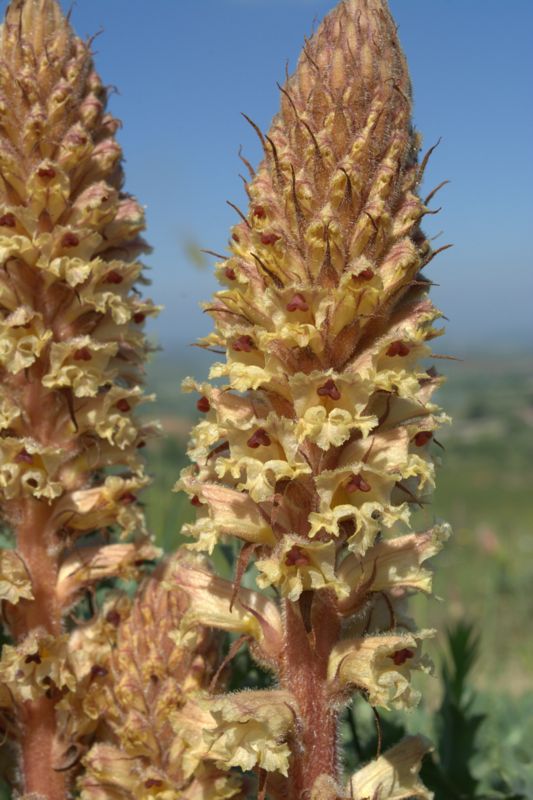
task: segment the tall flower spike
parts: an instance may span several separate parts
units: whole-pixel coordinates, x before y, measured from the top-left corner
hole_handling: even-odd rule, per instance
[[[216,268],[224,287],[207,307],[216,327],[202,345],[225,350],[227,358],[210,369],[217,385],[186,383],[186,390],[198,390],[203,418],[193,433],[190,456],[197,463],[183,472],[179,486],[189,494],[199,516],[187,530],[197,539],[193,548],[209,550],[230,535],[242,542],[241,566],[254,557],[260,587],[273,586],[284,599],[284,644],[275,664],[280,691],[291,697],[293,723],[277,743],[289,745],[287,798],[320,797],[324,786],[341,796],[337,736],[339,710],[356,689],[374,705],[413,705],[417,696],[410,686],[412,669],[429,669],[418,644],[429,633],[412,631],[401,612],[402,599],[413,590],[430,591],[430,573],[420,564],[439,550],[449,533],[442,525],[426,533],[410,532],[410,510],[428,502],[434,482],[433,434],[445,418],[430,399],[441,378],[421,364],[431,353],[429,341],[441,332],[432,327],[440,315],[426,296],[430,283],[421,272],[435,254],[420,227],[428,209],[417,193],[426,160],[418,164],[419,138],[411,126],[411,95],[408,71],[385,0],[344,0],[324,21],[305,47],[295,72],[281,90],[281,108],[267,136],[258,131],[265,157],[247,186],[251,208],[232,230],[230,257]],[[269,764],[262,753],[255,763],[264,769],[283,770]]]
[[[142,401],[142,365],[147,349],[142,331],[145,318],[157,311],[151,303],[141,299],[134,283],[146,283],[138,257],[148,249],[139,235],[144,227],[143,210],[122,188],[121,150],[114,137],[119,123],[105,111],[107,92],[93,68],[90,45],[75,37],[56,0],[12,0],[0,33],[0,424],[0,502],[2,517],[14,534],[15,550],[0,552],[0,585],[4,619],[14,640],[0,660],[0,678],[9,688],[11,701],[9,735],[21,761],[17,788],[24,794],[45,793],[50,800],[66,797],[70,774],[56,759],[58,750],[56,705],[76,689],[76,672],[69,664],[69,646],[62,622],[66,613],[101,577],[136,577],[142,562],[157,553],[147,536],[137,494],[146,482],[138,453],[150,431],[135,419],[134,410]],[[110,530],[139,535],[134,542],[105,545]],[[91,533],[91,547],[83,547],[79,539]]]
[[[107,800],[111,798],[126,800],[150,800],[157,798],[188,800],[205,797],[215,800],[241,796],[238,779],[217,769],[211,762],[202,763],[205,731],[214,725],[210,713],[201,706],[216,669],[219,648],[217,635],[198,625],[184,646],[175,646],[173,636],[188,609],[189,601],[180,584],[181,559],[179,555],[156,570],[141,588],[129,612],[122,617],[118,626],[116,647],[102,659],[97,669],[93,666],[93,685],[98,684],[97,691],[85,696],[85,713],[99,720],[101,733],[84,760],[86,771],[79,783],[83,800]]]

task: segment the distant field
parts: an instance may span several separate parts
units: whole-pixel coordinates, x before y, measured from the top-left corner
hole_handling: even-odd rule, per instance
[[[434,450],[442,458],[434,504],[421,514],[420,524],[430,524],[435,517],[450,521],[455,535],[436,564],[435,592],[443,601],[416,598],[416,615],[421,624],[442,629],[456,618],[474,619],[482,634],[482,655],[477,678],[481,686],[504,689],[514,695],[533,688],[533,642],[530,634],[533,615],[533,399],[533,364],[529,358],[518,355],[502,357],[475,356],[460,362],[439,362],[438,366],[450,379],[440,393],[440,403],[454,418],[454,424],[438,436],[446,451]],[[161,545],[170,550],[180,541],[179,530],[184,521],[193,517],[187,499],[170,491],[186,461],[184,450],[190,424],[195,415],[194,399],[179,393],[180,379],[190,371],[203,378],[207,370],[205,358],[200,352],[196,365],[185,367],[182,358],[160,357],[149,369],[149,388],[158,394],[157,404],[148,411],[160,416],[167,435],[151,448],[149,467],[155,482],[145,497],[150,525]]]

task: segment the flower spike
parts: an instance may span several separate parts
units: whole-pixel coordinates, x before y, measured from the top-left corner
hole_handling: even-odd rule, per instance
[[[288,735],[278,741],[291,755],[257,761],[262,770],[288,774],[285,797],[340,797],[337,742],[338,710],[355,690],[375,705],[412,706],[418,697],[411,685],[411,671],[430,667],[419,646],[429,632],[416,632],[401,610],[406,596],[413,591],[430,592],[431,577],[423,562],[438,551],[449,533],[443,525],[421,533],[411,530],[411,511],[428,504],[435,481],[433,434],[447,419],[431,399],[442,380],[422,363],[432,354],[430,341],[442,332],[434,326],[441,315],[428,298],[430,283],[422,271],[435,255],[421,225],[429,210],[417,192],[425,165],[418,162],[420,139],[411,124],[411,82],[386,0],[344,0],[328,15],[305,46],[293,76],[281,88],[281,107],[266,136],[253,124],[264,148],[264,158],[245,186],[251,203],[232,229],[228,257],[216,265],[222,288],[206,308],[216,327],[200,344],[226,355],[210,369],[211,385],[186,381],[185,390],[198,392],[201,420],[193,432],[189,452],[195,466],[184,471],[180,484],[197,510],[197,520],[187,527],[194,549],[209,551],[232,536],[253,555],[259,588],[272,587],[283,604],[283,646],[276,658],[277,692],[284,692],[295,719]],[[214,711],[228,763],[243,764],[254,750],[255,734],[244,721],[230,753],[231,735],[224,736],[219,701]],[[355,796],[405,797],[381,789],[369,779]],[[396,784],[379,759],[376,768],[394,788]],[[261,693],[256,708],[268,702]],[[406,783],[415,795],[419,784]]]
[[[0,593],[3,615],[15,644],[5,647],[0,662],[0,678],[11,694],[9,737],[20,759],[14,787],[27,797],[45,792],[49,800],[65,799],[81,745],[75,738],[88,730],[75,702],[87,677],[73,655],[63,623],[68,612],[102,577],[138,578],[143,562],[158,555],[146,532],[137,494],[147,482],[139,450],[155,427],[141,423],[134,412],[145,399],[140,388],[148,346],[143,333],[144,320],[158,312],[154,305],[140,296],[135,284],[145,282],[139,257],[150,250],[140,235],[144,227],[144,209],[123,189],[122,152],[114,136],[120,124],[106,111],[107,91],[94,69],[90,45],[76,37],[57,0],[11,0],[0,33],[0,403],[0,505],[3,519],[13,534],[15,549],[0,551]],[[111,530],[133,541],[108,545]],[[65,704],[75,717],[65,723]],[[83,543],[84,534],[91,534],[91,545]]]
[[[223,800],[241,795],[238,779],[219,770],[212,761],[203,760],[205,751],[211,742],[211,730],[215,724],[210,712],[203,708],[209,684],[217,665],[218,647],[217,635],[200,626],[188,629],[187,642],[176,644],[174,633],[180,628],[188,611],[189,599],[179,583],[183,569],[193,569],[190,559],[185,559],[188,566],[184,567],[179,555],[160,565],[140,589],[131,607],[123,612],[117,628],[116,645],[100,662],[100,670],[93,682],[98,687],[83,699],[85,713],[98,721],[100,734],[84,759],[85,773],[79,780],[82,800],[103,800],[108,797],[149,800],[160,798],[191,800],[201,797]]]

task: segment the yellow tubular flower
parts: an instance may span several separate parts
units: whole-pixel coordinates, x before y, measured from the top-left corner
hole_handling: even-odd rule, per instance
[[[373,800],[432,800],[434,794],[426,789],[418,778],[418,774],[423,756],[432,751],[431,745],[421,736],[407,738],[386,752],[376,760],[354,774],[349,783],[347,797],[362,798],[367,797]]]
[[[206,737],[209,743],[208,757],[215,759],[215,763],[222,768],[235,766],[245,770],[250,770],[256,765],[267,771],[278,771],[287,776],[290,753],[286,740],[295,722],[295,713],[291,707],[292,697],[288,692],[271,690],[269,691],[239,692],[214,701],[209,705],[218,727],[214,727],[214,732]]]
[[[188,610],[189,598],[180,585],[183,566],[179,557],[159,567],[141,588],[130,609],[123,609],[116,630],[116,647],[101,655],[91,671],[91,693],[85,693],[82,703],[85,714],[99,723],[101,734],[84,759],[86,771],[79,781],[82,800],[98,800],[115,797],[124,800],[192,800],[203,797],[219,800],[240,796],[239,783],[235,778],[219,771],[211,762],[201,763],[210,741],[208,731],[215,725],[211,713],[203,708],[208,688],[217,666],[218,641],[217,637],[198,625],[189,635],[185,646],[176,646],[173,634],[179,629]]]
[[[251,206],[231,231],[230,256],[216,267],[223,288],[206,307],[216,328],[201,344],[225,351],[225,360],[212,366],[209,385],[186,380],[184,389],[199,392],[198,408],[204,416],[193,432],[189,454],[195,465],[185,470],[177,487],[186,490],[199,516],[186,530],[194,537],[191,548],[211,552],[216,544],[234,536],[243,548],[236,580],[250,556],[256,560],[259,587],[273,587],[284,601],[284,647],[276,662],[280,691],[292,693],[291,708],[296,718],[289,744],[287,797],[293,799],[339,785],[336,745],[338,710],[353,688],[374,704],[406,706],[417,700],[409,681],[412,666],[429,668],[419,651],[420,634],[397,627],[397,603],[412,591],[430,592],[431,575],[421,564],[437,552],[449,534],[443,525],[418,534],[410,528],[411,510],[428,501],[434,484],[433,438],[438,427],[448,419],[430,399],[442,379],[422,362],[432,355],[430,341],[442,332],[433,326],[441,315],[426,296],[431,282],[421,272],[436,255],[420,226],[429,209],[417,193],[427,158],[418,163],[419,137],[412,128],[410,79],[386,0],[344,0],[330,13],[305,47],[295,72],[281,90],[281,108],[266,136],[255,125],[265,157],[246,185]],[[264,750],[262,769],[283,771]],[[219,713],[220,734],[229,752],[231,736],[224,737]]]
[[[142,563],[158,555],[147,536],[137,493],[147,483],[139,453],[151,431],[135,418],[134,411],[144,399],[140,387],[147,347],[143,332],[144,320],[158,311],[152,303],[142,299],[135,285],[146,283],[138,258],[149,249],[140,236],[145,218],[137,201],[123,191],[122,152],[114,137],[119,124],[106,110],[107,92],[94,69],[90,45],[75,37],[56,0],[11,0],[0,34],[0,323],[0,506],[3,520],[14,535],[15,549],[0,551],[0,603],[15,644],[6,646],[0,664],[0,680],[9,690],[12,705],[8,734],[21,758],[16,789],[25,796],[45,792],[49,800],[63,800],[68,792],[69,776],[64,754],[79,744],[65,740],[65,731],[85,731],[82,719],[66,721],[65,705],[74,710],[86,676],[63,630],[64,614],[102,578],[138,576]],[[123,537],[141,535],[133,541],[109,545],[107,536],[113,528]],[[90,546],[79,544],[84,534],[92,534]]]
[[[186,605],[176,630],[169,635],[179,647],[185,647],[196,639],[198,626],[204,625],[221,630],[235,632],[248,637],[255,642],[255,647],[258,657],[269,663],[278,656],[282,646],[282,620],[276,604],[257,592],[241,589],[238,597],[234,597],[234,588],[232,584],[212,574],[200,560],[187,558],[182,554],[177,560],[170,576],[165,580],[165,586],[170,590],[178,586],[187,598]]]

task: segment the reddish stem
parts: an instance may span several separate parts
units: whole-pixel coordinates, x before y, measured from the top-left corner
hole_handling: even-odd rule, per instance
[[[17,550],[24,562],[31,579],[34,601],[24,600],[11,609],[10,626],[15,639],[19,642],[35,628],[40,628],[55,636],[61,634],[61,610],[57,602],[56,592],[57,572],[57,556],[54,552],[54,532],[50,530],[49,522],[51,507],[46,503],[30,498],[9,505],[9,513],[17,539]],[[24,703],[21,709],[21,771],[23,778],[23,789],[26,794],[35,793],[46,796],[47,800],[64,800],[67,795],[66,775],[53,769],[53,746],[56,732],[55,697],[45,697]]]
[[[339,777],[337,743],[338,711],[332,701],[327,681],[327,665],[332,648],[338,639],[340,624],[329,593],[323,591],[310,593],[306,599],[311,605],[309,617],[311,630],[307,631],[300,609],[297,604],[287,601],[285,620],[285,646],[280,679],[281,687],[290,690],[297,700],[300,716],[292,741],[292,751],[289,774],[289,800],[299,800],[310,797],[314,783],[320,775],[327,774],[337,781]]]

